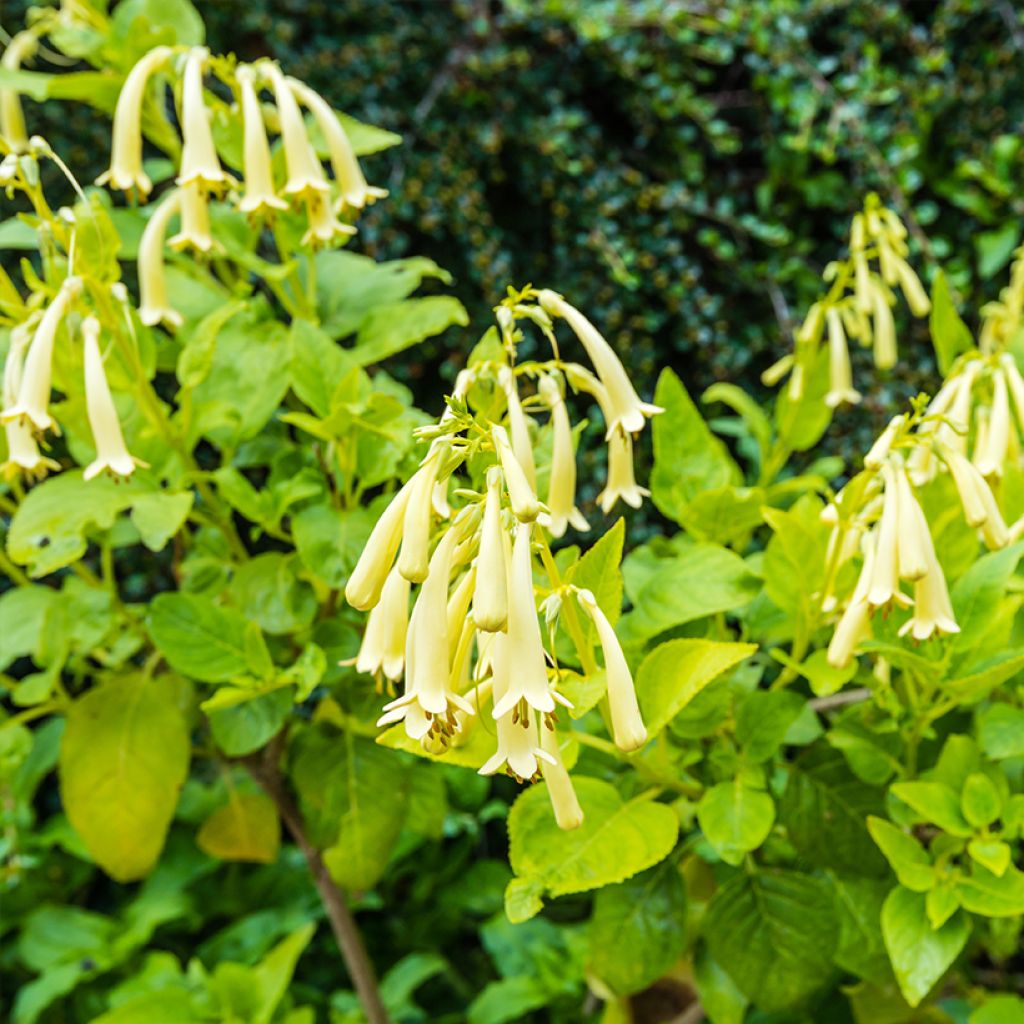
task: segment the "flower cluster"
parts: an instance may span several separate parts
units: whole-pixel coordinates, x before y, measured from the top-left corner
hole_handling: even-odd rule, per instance
[[[789,394],[794,401],[803,395],[808,375],[816,363],[822,339],[827,337],[829,368],[829,387],[825,400],[830,407],[859,402],[862,396],[853,386],[848,338],[873,349],[874,364],[880,369],[890,369],[896,364],[897,348],[893,310],[896,287],[901,291],[913,315],[920,317],[928,314],[931,304],[919,279],[908,262],[907,231],[894,211],[882,205],[876,194],[868,195],[863,211],[854,216],[851,227],[848,260],[829,263],[822,277],[831,287],[809,310],[796,336],[796,350],[772,366],[762,377],[771,386],[790,373]]]
[[[143,167],[142,125],[145,107],[157,99],[154,82],[170,83],[182,136],[180,165],[174,188],[166,194],[148,224],[140,246],[139,267],[142,319],[148,324],[179,325],[181,316],[168,305],[163,266],[164,246],[205,255],[217,248],[210,227],[210,201],[224,196],[251,218],[268,220],[296,205],[304,211],[307,228],[302,243],[311,247],[330,244],[354,234],[356,229],[338,216],[355,214],[387,193],[367,184],[349,139],[336,112],[316,91],[283,73],[276,63],[264,59],[251,64],[235,64],[200,47],[184,49],[160,46],[146,53],[129,72],[119,97],[114,119],[111,167],[97,182],[145,199],[154,188]],[[225,138],[236,132],[241,140],[241,180],[225,170],[212,128],[215,121]],[[310,115],[328,153],[333,182],[328,176],[314,145],[303,109]],[[268,128],[278,131],[283,160],[274,161],[268,136]],[[207,76],[233,96],[230,106],[205,86]],[[179,230],[168,239],[171,221],[180,218]],[[263,93],[272,97],[272,105],[264,104]]]
[[[646,492],[635,483],[632,466],[632,438],[659,409],[641,401],[614,351],[593,325],[556,292],[529,288],[509,296],[497,311],[501,342],[460,374],[439,424],[420,432],[430,446],[415,474],[394,496],[376,524],[344,591],[351,606],[370,613],[356,668],[395,683],[404,676],[404,693],[385,705],[379,725],[402,724],[407,735],[434,753],[465,743],[472,729],[484,729],[495,738],[495,749],[478,770],[487,775],[503,769],[519,780],[546,778],[558,824],[568,829],[583,819],[561,756],[556,730],[557,708],[572,706],[559,689],[563,673],[555,654],[554,635],[560,622],[576,646],[581,665],[597,667],[579,616],[589,619],[602,652],[607,689],[607,716],[614,741],[624,750],[638,749],[646,738],[630,671],[609,620],[591,591],[562,580],[547,539],[587,525],[575,504],[576,472],[572,430],[565,400],[566,386],[590,393],[601,407],[607,426],[610,477],[599,501],[607,511],[620,499],[637,505]],[[552,343],[555,358],[545,362],[516,363],[520,319],[536,323]],[[554,320],[565,320],[588,354],[594,371],[561,359],[555,339]],[[538,495],[538,413],[547,415],[545,451],[551,451],[546,501]],[[536,555],[550,584],[543,590],[534,581]],[[546,646],[537,607],[540,598],[549,639]],[[467,486],[451,487],[457,472],[465,471]],[[411,586],[420,586],[409,614]],[[478,720],[493,718],[493,730]]]

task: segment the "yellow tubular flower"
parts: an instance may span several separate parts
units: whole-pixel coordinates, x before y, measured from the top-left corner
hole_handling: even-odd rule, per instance
[[[895,326],[888,297],[882,285],[873,279],[871,287],[874,345],[874,360],[878,369],[890,369],[896,364],[897,352]]]
[[[248,214],[259,216],[286,209],[288,204],[275,193],[270,152],[266,131],[256,87],[256,74],[252,67],[241,65],[235,74],[240,88],[244,131],[243,166],[245,193],[239,204],[239,209]]]
[[[130,193],[137,190],[144,199],[152,189],[152,183],[142,168],[142,138],[141,127],[142,109],[149,79],[172,55],[173,49],[161,45],[148,52],[136,63],[127,76],[118,99],[113,122],[111,167],[96,180],[98,185],[110,184],[112,188]]]
[[[910,633],[915,640],[920,641],[926,640],[935,632],[946,634],[958,633],[961,629],[956,622],[943,572],[932,549],[931,554],[931,563],[926,574],[915,583],[915,600],[913,615],[899,630],[900,637]]]
[[[608,440],[608,478],[606,486],[597,497],[598,503],[604,513],[608,515],[619,499],[634,508],[640,508],[643,498],[651,492],[637,484],[634,473],[633,460],[633,447],[631,438],[621,434],[614,434]]]
[[[550,756],[538,744],[536,715],[529,710],[524,714],[521,709],[518,717],[514,722],[511,710],[499,716],[496,713],[497,751],[479,770],[479,774],[492,775],[505,765],[512,774],[521,781],[532,779],[538,772],[538,757],[544,760],[550,760]],[[518,670],[511,650],[513,641],[503,633],[494,633],[493,638],[493,692],[495,703],[503,703],[509,692],[510,674]]]
[[[506,398],[512,449],[518,462],[522,467],[531,489],[536,490],[536,472],[527,417],[523,411],[518,393],[514,372],[508,367],[501,367],[498,376],[499,384]]]
[[[974,382],[981,368],[981,362],[976,360],[968,363],[958,377],[954,378],[948,397],[944,414],[947,421],[940,424],[936,432],[936,437],[943,444],[963,454],[967,453],[967,434],[970,423],[971,402]]]
[[[0,469],[0,475],[9,478],[23,472],[29,477],[43,476],[48,469],[56,470],[60,468],[59,464],[41,453],[30,426],[18,418],[4,424],[8,456],[7,460]],[[10,336],[10,345],[4,365],[2,387],[2,401],[5,408],[15,405],[20,383],[25,352],[31,340],[31,334],[25,325],[19,325],[12,329]]]
[[[338,220],[333,210],[328,198],[325,194],[311,193],[305,197],[308,227],[302,238],[302,244],[315,248],[332,244],[336,239],[351,237],[357,233],[355,228]]]
[[[893,441],[905,423],[906,417],[903,413],[892,418],[883,432],[874,443],[864,459],[865,468],[875,471],[881,468],[888,456]]]
[[[565,403],[558,384],[553,376],[540,377],[539,392],[551,411],[552,453],[547,504],[549,511],[547,526],[552,536],[559,538],[564,535],[569,524],[579,531],[589,530],[589,525],[575,504],[576,480],[576,466],[571,425]]]
[[[899,588],[898,542],[899,538],[899,510],[897,489],[892,478],[891,467],[885,479],[882,516],[876,529],[877,535],[871,583],[866,600],[874,607],[881,607],[893,602],[906,606],[911,602]]]
[[[540,305],[549,315],[564,318],[586,350],[596,372],[607,392],[608,399],[607,408],[608,419],[606,436],[609,440],[614,433],[636,434],[643,430],[645,419],[664,411],[660,407],[641,401],[634,388],[621,362],[609,344],[586,317],[554,291],[544,289],[537,294]]]
[[[398,563],[398,569],[411,583],[421,583],[427,578],[429,562],[429,547],[432,512],[432,494],[437,475],[441,452],[440,446],[435,445],[431,449],[423,463],[409,482],[412,486],[404,517],[401,552]]]
[[[197,184],[201,189],[219,193],[230,184],[232,179],[222,169],[216,150],[210,125],[210,116],[205,103],[203,89],[203,70],[210,53],[205,47],[195,47],[190,50],[186,59],[182,82],[182,119],[183,146],[180,171],[176,181],[179,186]]]
[[[985,506],[986,518],[981,528],[984,541],[987,547],[992,551],[1006,546],[1011,539],[1001,512],[991,489],[987,484],[980,491],[980,497]]]
[[[509,581],[507,643],[503,647],[507,654],[511,668],[508,689],[499,700],[496,693],[493,716],[497,719],[508,713],[522,701],[537,711],[550,714],[556,707],[548,682],[544,651],[534,596],[531,551],[532,525],[520,522],[517,528],[509,569]]]
[[[279,118],[288,176],[284,189],[285,194],[297,198],[321,197],[326,202],[330,192],[329,184],[309,139],[301,111],[289,82],[276,65],[267,64],[267,72],[272,82]]]
[[[863,252],[854,252],[852,256],[855,273],[855,300],[857,308],[863,313],[867,314],[871,312],[873,307],[873,292],[871,276],[869,270],[867,260]]]
[[[454,656],[464,624],[468,622],[475,625],[468,617],[469,608],[472,598],[476,576],[476,571],[474,566],[463,575],[454,589],[448,599],[446,616],[449,641],[449,655]],[[453,570],[457,560],[456,553],[453,553],[452,562]]]
[[[870,631],[871,606],[867,600],[874,572],[874,536],[868,533],[861,542],[864,559],[859,577],[853,593],[847,606],[837,625],[827,651],[827,662],[835,668],[844,668],[849,665],[857,645]]]
[[[21,374],[15,403],[6,407],[0,417],[4,423],[15,421],[31,424],[31,428],[40,433],[52,429],[59,432],[48,410],[51,387],[53,350],[57,331],[71,301],[82,288],[78,278],[67,278],[43,315],[36,330],[26,356]]]
[[[214,241],[211,234],[207,196],[198,182],[194,181],[180,188],[181,227],[179,233],[171,238],[168,243],[172,249],[178,250],[191,249],[201,253],[209,253],[214,247]]]
[[[287,80],[298,98],[312,113],[324,137],[342,202],[346,207],[357,210],[387,196],[387,190],[369,186],[364,177],[349,139],[334,110],[318,93],[294,79]]]
[[[1011,417],[1006,374],[1001,371],[993,374],[993,402],[983,447],[980,441],[976,447],[975,463],[980,473],[986,477],[1002,477],[1009,444]]]
[[[647,732],[642,720],[632,677],[613,627],[589,590],[581,589],[576,592],[578,600],[595,625],[604,657],[609,707],[614,741],[619,748],[627,752],[639,749],[647,741]]]
[[[0,93],[0,133],[12,152],[20,154],[26,152],[29,147],[29,140],[19,94],[14,89],[2,89]],[[34,54],[38,46],[38,38],[33,32],[23,31],[11,38],[3,54],[0,64],[4,69],[19,71],[23,61]]]
[[[984,525],[990,514],[990,510],[983,495],[990,487],[975,467],[966,457],[953,449],[945,447],[941,449],[941,457],[949,469],[960,498],[966,523],[973,528],[978,528]]]
[[[1024,381],[1013,356],[1009,353],[1004,352],[1000,357],[1000,362],[1004,371],[1019,423],[1024,425]]]
[[[380,600],[370,612],[355,665],[357,672],[374,675],[380,672],[389,680],[397,682],[402,676],[404,666],[410,583],[394,569],[388,575],[382,591]]]
[[[840,312],[834,307],[829,307],[826,315],[828,327],[830,388],[824,399],[829,408],[834,408],[845,402],[855,404],[860,402],[862,396],[853,388],[850,361],[846,338]]]
[[[133,473],[137,465],[146,465],[131,456],[126,447],[118,416],[103,367],[103,359],[99,346],[100,323],[91,315],[82,322],[82,331],[84,346],[84,371],[88,420],[96,448],[96,459],[84,470],[83,479],[89,480],[103,472],[107,472],[114,476],[127,478]]]
[[[902,460],[898,460],[894,469],[890,463],[882,468],[886,476],[886,487],[895,486],[897,499],[898,519],[897,543],[900,578],[912,581],[920,580],[930,569],[934,556],[929,526],[918,501],[911,487]]]
[[[534,522],[540,513],[541,507],[537,497],[526,476],[524,469],[515,456],[506,431],[501,425],[493,424],[491,428],[491,434],[493,445],[501,466],[513,513],[521,522],[527,523]]]
[[[144,324],[152,326],[162,323],[172,328],[178,328],[183,322],[182,316],[170,306],[167,294],[164,258],[164,248],[168,226],[172,217],[179,212],[181,200],[179,191],[173,191],[162,201],[147,223],[140,241],[138,255],[138,268],[140,295],[139,315]]]
[[[913,314],[918,317],[926,316],[930,312],[931,302],[917,275],[906,261],[898,257],[895,261],[895,269],[902,292]]]
[[[553,763],[545,763],[541,770],[548,789],[554,815],[558,827],[564,830],[571,830],[580,826],[585,818],[568,773],[561,758],[557,734],[552,730],[541,728],[541,744],[543,751],[552,758]]]
[[[476,567],[476,578],[473,596],[473,617],[478,629],[485,632],[503,631],[506,627],[508,616],[508,591],[506,557],[502,532],[500,505],[501,497],[501,470],[496,466],[491,466],[487,473],[487,491],[484,514],[480,536],[480,547]]]
[[[390,571],[402,539],[402,529],[405,512],[415,480],[415,475],[395,495],[376,523],[354,569],[345,585],[345,596],[348,603],[357,610],[368,611],[378,603],[387,577]]]

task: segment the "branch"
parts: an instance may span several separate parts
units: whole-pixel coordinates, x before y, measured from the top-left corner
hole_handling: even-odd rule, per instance
[[[819,713],[839,707],[862,702],[871,697],[872,692],[868,687],[860,687],[831,695],[812,699],[809,704],[814,711]]]
[[[390,1024],[390,1019],[382,1001],[374,968],[343,890],[336,884],[327,869],[320,852],[309,840],[300,811],[286,788],[278,767],[282,733],[259,754],[241,759],[253,777],[273,801],[286,828],[306,859],[340,951],[369,1024]]]

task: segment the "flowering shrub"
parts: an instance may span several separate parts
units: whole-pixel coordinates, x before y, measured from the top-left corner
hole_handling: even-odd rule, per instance
[[[377,365],[469,318],[451,296],[413,293],[447,274],[425,258],[379,264],[338,246],[358,241],[359,212],[387,193],[368,184],[358,159],[397,140],[345,116],[277,63],[211,55],[192,7],[126,0],[112,12],[80,3],[43,11],[8,45],[0,78],[1,180],[34,254],[1,280],[4,424],[0,764],[7,1015],[15,1022],[471,1020],[650,1021],[657,992],[676,1019],[745,1020],[1003,1020],[1023,1010],[1007,977],[1024,916],[1024,791],[1017,564],[1024,553],[1023,384],[1019,368],[1024,252],[999,302],[984,307],[977,346],[940,273],[925,293],[900,218],[872,195],[852,220],[848,258],[833,263],[790,353],[764,375],[780,392],[767,411],[734,385],[715,384],[701,401],[728,410],[710,429],[675,372],[665,368],[649,403],[599,326],[551,287],[510,288],[433,418]],[[899,412],[856,467],[809,456],[832,419],[857,403],[847,340],[871,347],[878,368],[897,367],[901,295],[911,316],[927,316],[943,381]],[[113,115],[110,169],[87,187],[32,128],[23,95],[83,99]],[[602,422],[608,473],[593,510],[576,494],[581,415]],[[648,498],[679,531],[638,545],[600,517]],[[43,46],[94,66],[53,76],[19,70]],[[634,474],[633,446],[651,422],[655,455],[649,490]],[[480,941],[493,969],[460,952]]]

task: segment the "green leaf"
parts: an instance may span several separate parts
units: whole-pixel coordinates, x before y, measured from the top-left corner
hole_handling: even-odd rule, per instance
[[[741,388],[734,384],[718,382],[707,388],[701,398],[702,403],[707,404],[718,402],[725,404],[739,415],[757,444],[761,465],[765,464],[771,445],[772,428],[768,418],[757,401]]]
[[[451,296],[431,296],[403,300],[391,305],[375,306],[359,327],[355,347],[348,351],[358,366],[367,366],[379,362],[442,332],[453,325],[467,326],[469,322],[468,314],[461,302]]]
[[[781,746],[788,732],[804,710],[806,701],[799,694],[782,691],[755,690],[741,697],[736,712],[736,738],[750,764],[762,762],[773,756]]]
[[[703,923],[703,931],[713,958],[726,968],[740,990],[763,1010],[776,1011],[798,1006],[816,991],[827,986],[834,971],[832,960],[840,936],[828,886],[818,879],[793,871],[772,869],[736,876],[714,895]]]
[[[1004,841],[975,838],[968,842],[968,853],[972,860],[981,865],[997,877],[1002,877],[1011,863],[1012,857],[1012,851],[1010,845]]]
[[[1024,913],[1024,873],[1011,865],[1001,876],[976,863],[971,875],[959,879],[957,883],[957,893],[961,904],[965,910],[989,917],[1013,917]]]
[[[227,803],[217,809],[204,821],[197,834],[196,841],[199,848],[209,855],[222,860],[273,864],[277,859],[280,843],[280,826],[276,808],[272,800],[263,793],[241,793],[229,785]]]
[[[1002,808],[1002,798],[994,783],[984,773],[976,772],[967,777],[961,796],[961,808],[965,819],[975,828],[982,829],[992,824],[1000,815]]]
[[[585,891],[620,882],[661,861],[674,846],[678,831],[678,819],[671,807],[640,797],[625,803],[610,783],[578,775],[573,781],[584,815],[583,825],[571,831],[562,831],[555,823],[545,782],[530,787],[517,798],[508,816],[511,866],[518,877],[540,884],[548,895],[555,896]]]
[[[253,558],[239,566],[231,583],[230,590],[231,597],[245,616],[271,635],[287,634],[306,627],[312,623],[317,611],[316,597],[311,586],[298,578],[295,570],[297,561],[295,556],[277,552],[269,552]]]
[[[1024,999],[1016,995],[1008,994],[988,994],[984,1004],[976,1009],[969,1018],[968,1024],[1019,1024],[1024,1018]]]
[[[71,705],[60,752],[59,775],[62,801],[70,821],[97,862],[114,879],[123,883],[146,876],[158,859],[189,766],[190,750],[188,727],[172,688],[164,681],[146,681],[129,676],[98,686]]]
[[[640,643],[665,631],[703,617],[733,610],[749,603],[757,595],[761,584],[741,558],[727,548],[702,543],[686,546],[674,557],[653,560],[653,571],[646,574],[641,588],[630,588],[634,609],[623,621],[624,639],[634,643]]]
[[[880,811],[882,803],[879,792],[853,776],[841,754],[824,746],[814,746],[793,763],[779,809],[779,817],[791,841],[802,857],[812,864],[852,875],[877,875],[885,871],[885,863],[871,839],[866,823],[869,813]]]
[[[687,533],[697,540],[725,545],[740,541],[760,526],[763,521],[763,509],[768,499],[764,488],[729,486],[702,491],[692,499],[681,513],[680,524]]]
[[[1007,680],[1012,678],[1024,668],[1024,648],[1016,647],[1008,650],[1001,651],[977,665],[973,666],[969,673],[952,678],[943,683],[943,691],[945,696],[964,704],[974,703],[986,697],[997,687]]]
[[[334,880],[345,887],[357,890],[370,889],[383,874],[405,821],[410,782],[408,769],[398,755],[363,738],[321,727],[305,729],[295,738],[290,755],[290,775],[298,793],[304,817],[309,824],[311,840],[325,848],[324,860]]]
[[[356,156],[360,157],[372,155],[401,144],[402,136],[393,132],[363,122],[340,111],[337,115],[343,127]]]
[[[164,593],[156,596],[152,602],[146,622],[147,629],[154,643],[173,668],[185,675],[206,682],[222,682],[245,675],[250,669],[246,651],[246,619],[233,609],[220,607],[208,598],[186,593]]]
[[[832,882],[840,933],[834,959],[837,966],[877,985],[888,985],[892,979],[892,972],[885,948],[880,922],[881,909],[889,887],[889,883],[867,878],[833,877]]]
[[[229,756],[238,757],[247,755],[262,747],[280,730],[293,706],[292,693],[287,689],[276,689],[269,692],[258,694],[238,705],[208,710],[207,715],[213,736],[219,748]]]
[[[998,703],[985,709],[978,715],[978,738],[982,749],[987,757],[996,760],[1024,756],[1024,710],[1004,703]],[[0,612],[2,612],[2,598],[0,598]],[[0,639],[0,650],[2,650],[3,639]],[[0,656],[0,664],[4,660]]]
[[[646,988],[670,969],[683,952],[686,940],[686,891],[677,864],[670,858],[660,864],[621,883],[603,888],[598,892],[589,926],[590,952],[589,971],[618,995],[630,995]]]
[[[712,434],[678,376],[667,367],[660,375],[655,394],[655,402],[666,410],[653,421],[654,466],[651,477],[652,499],[659,510],[670,519],[680,522],[688,504],[701,493],[707,490],[742,483],[742,475],[724,444]]]
[[[0,670],[5,669],[18,658],[30,656],[39,663],[38,652],[42,638],[42,632],[55,603],[59,600],[58,592],[48,587],[38,585],[15,587],[0,595],[0,622],[4,623],[0,634]]]
[[[870,815],[867,820],[867,826],[871,836],[888,861],[903,886],[916,892],[925,892],[934,886],[937,878],[929,856],[917,840],[886,820]]]
[[[1010,260],[1019,243],[1021,230],[1020,225],[1011,218],[998,227],[991,230],[979,232],[974,235],[974,243],[978,258],[978,275],[983,280],[987,280],[1000,271]]]
[[[323,583],[335,590],[343,587],[377,519],[373,511],[363,508],[340,510],[325,504],[316,504],[304,509],[293,518],[292,526],[296,549],[307,571]]]
[[[971,928],[970,919],[960,910],[939,929],[933,929],[927,915],[925,896],[897,886],[888,896],[883,906],[881,921],[886,946],[902,995],[912,1007],[919,1005],[952,964],[966,944]]]
[[[964,573],[952,588],[951,597],[957,622],[960,626],[960,632],[953,639],[954,649],[964,651],[968,650],[982,640],[989,629],[996,611],[1005,594],[1007,586],[1024,551],[1024,544],[1015,544],[1000,550],[983,555]]]
[[[694,960],[694,977],[700,1002],[707,1014],[709,1020],[717,1024],[743,1024],[750,1001],[738,988],[729,974],[708,952],[706,944],[702,944],[697,948]]]
[[[661,644],[646,656],[636,673],[636,688],[643,718],[649,735],[655,735],[710,683],[723,673],[754,653],[757,645],[714,641],[699,639],[677,639]]]
[[[820,592],[824,579],[828,529],[820,520],[821,503],[817,498],[807,497],[800,499],[790,510],[764,509],[764,517],[774,532],[764,552],[764,567],[765,589],[770,599],[782,610],[807,614],[815,595]]]
[[[953,302],[947,278],[940,268],[936,273],[932,288],[932,305],[929,321],[930,332],[937,358],[939,373],[945,377],[958,354],[970,349],[973,345],[973,339],[970,331],[959,315]]]
[[[144,545],[151,551],[157,552],[163,549],[174,535],[181,529],[191,510],[194,496],[192,491],[178,493],[160,492],[141,495],[134,500],[131,513],[131,519],[139,533]]]
[[[533,1010],[539,1010],[551,1001],[552,993],[534,978],[525,974],[501,979],[488,983],[469,1005],[466,1015],[467,1024],[506,1024],[526,1019]]]
[[[769,835],[775,819],[774,803],[769,793],[746,784],[738,777],[718,784],[705,791],[697,806],[697,818],[706,839],[726,863],[737,865],[741,863],[746,853],[758,848]]]
[[[504,899],[505,912],[510,922],[517,924],[522,923],[536,916],[543,907],[544,883],[536,879],[512,878],[506,887]]]
[[[961,811],[959,795],[949,786],[939,782],[922,781],[894,782],[890,788],[891,793],[909,806],[920,820],[933,824],[953,835],[965,837],[972,834],[972,829],[965,819]]]
[[[618,621],[622,608],[623,580],[620,567],[625,534],[625,522],[621,517],[582,557],[570,571],[566,580],[578,587],[589,589],[594,595],[598,604],[613,625]]]

